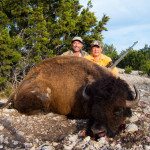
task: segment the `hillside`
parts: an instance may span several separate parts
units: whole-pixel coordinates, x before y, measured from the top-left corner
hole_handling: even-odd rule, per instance
[[[113,139],[108,139],[104,137],[98,140],[99,141],[94,141],[88,137],[84,138],[84,139],[80,137],[79,131],[85,127],[86,120],[70,120],[63,116],[58,115],[53,113],[45,114],[40,114],[31,116],[27,116],[19,114],[16,110],[10,109],[6,109],[0,110],[0,149],[9,150],[19,149],[19,150],[23,149],[32,150],[69,150],[73,149],[74,150],[80,150],[84,149],[88,150],[90,149],[94,150],[103,149],[108,150],[106,149],[112,150],[116,149],[117,150],[127,149],[136,150],[150,150],[150,132],[149,134],[150,128],[150,78],[142,77],[138,75],[128,75],[123,73],[123,74],[118,75],[122,78],[128,82],[131,86],[135,84],[140,93],[141,98],[138,107],[133,109],[133,116],[129,119],[127,119],[126,124],[126,128],[124,132],[117,136]],[[7,101],[3,99],[2,101]]]

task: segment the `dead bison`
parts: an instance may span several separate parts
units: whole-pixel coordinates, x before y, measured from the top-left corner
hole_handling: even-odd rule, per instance
[[[113,137],[118,131],[118,127],[124,122],[126,117],[131,117],[131,106],[135,105],[137,101],[137,93],[136,88],[136,98],[134,98],[133,93],[126,82],[119,78],[114,77],[107,69],[99,66],[83,58],[62,56],[58,56],[50,59],[45,60],[34,68],[32,68],[25,78],[20,84],[15,93],[11,96],[10,100],[12,104],[13,108],[17,109],[20,113],[30,114],[38,110],[42,110],[46,112],[54,112],[63,115],[69,116],[75,118],[85,118],[89,119],[87,126],[87,133],[91,132],[95,134],[100,134],[103,130],[109,137]]]

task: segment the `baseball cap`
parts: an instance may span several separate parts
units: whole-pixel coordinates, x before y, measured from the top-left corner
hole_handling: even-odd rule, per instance
[[[91,47],[96,46],[97,46],[101,47],[102,45],[100,41],[96,40],[91,43]]]
[[[72,42],[75,41],[81,41],[79,42],[83,43],[83,39],[80,37],[77,36],[73,38],[72,41]]]

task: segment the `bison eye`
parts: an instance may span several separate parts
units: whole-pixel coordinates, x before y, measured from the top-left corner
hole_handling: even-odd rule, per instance
[[[117,117],[131,117],[132,116],[132,112],[130,108],[126,108],[120,107],[119,108],[115,108],[113,114]]]

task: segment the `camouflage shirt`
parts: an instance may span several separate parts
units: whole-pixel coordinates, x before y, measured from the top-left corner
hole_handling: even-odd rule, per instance
[[[69,50],[65,52],[61,55],[64,56],[74,56],[74,55],[73,51]],[[81,57],[85,57],[85,56],[89,55],[87,52],[82,50],[81,53]]]

